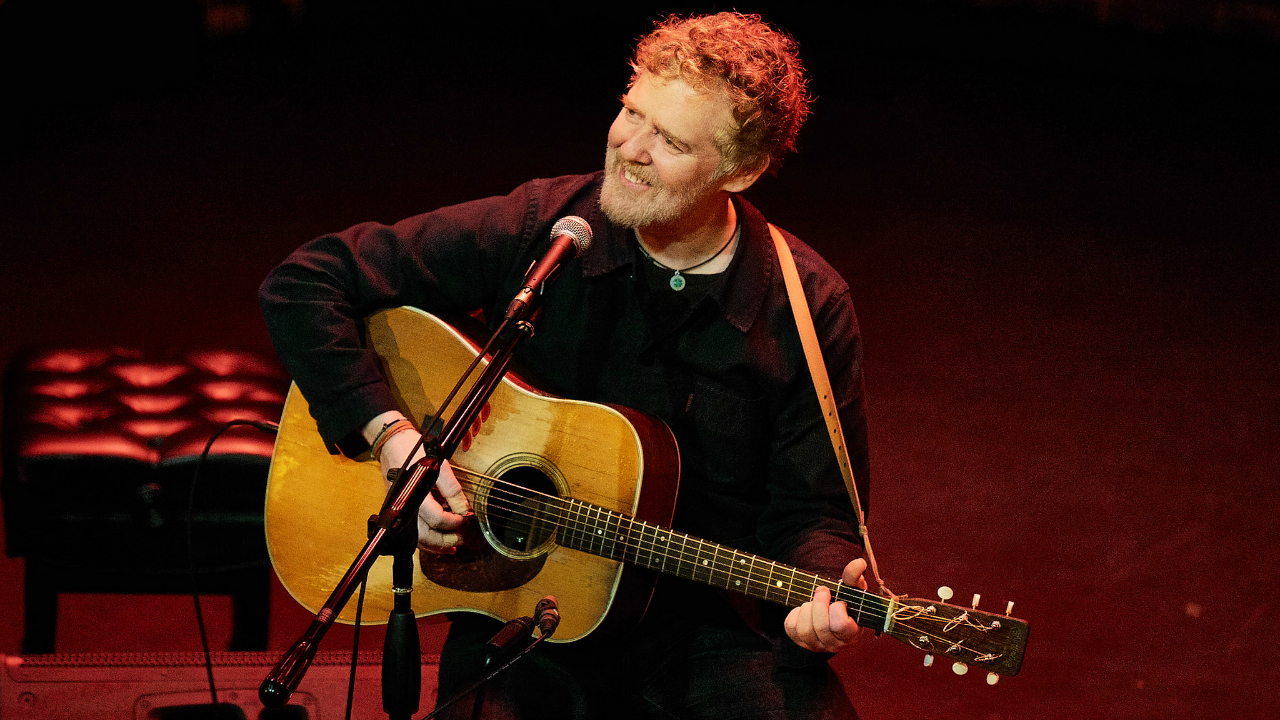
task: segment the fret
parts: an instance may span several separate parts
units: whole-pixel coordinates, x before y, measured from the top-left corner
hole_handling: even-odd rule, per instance
[[[636,530],[638,523],[632,519],[622,514],[615,514],[617,525],[617,534],[618,550],[613,559],[636,564],[637,545]]]
[[[771,576],[774,580],[774,586],[778,591],[779,599],[777,601],[789,606],[792,594],[791,589],[794,582],[794,571],[787,567],[772,562]]]
[[[708,558],[707,547],[710,544],[700,539],[695,539],[697,545],[691,559],[693,564],[690,577],[695,581],[705,584],[711,584],[711,574],[710,561],[714,556],[714,552]]]
[[[699,567],[699,553],[696,547],[692,543],[701,541],[691,536],[681,534],[681,557],[684,564],[683,578],[694,579]]]
[[[853,597],[848,597],[852,593],[844,593],[845,590],[842,579],[833,591],[833,596],[844,601],[846,605],[846,609],[849,613],[856,624],[862,626],[865,622],[863,617],[864,609],[864,597],[857,596]]]
[[[646,551],[646,558],[645,567],[656,570],[662,570],[663,564],[663,556],[658,547],[658,541],[660,529],[653,525],[645,523],[645,527],[646,541],[645,539]]]
[[[570,504],[570,513],[566,523],[567,537],[567,545],[573,548],[586,551],[588,546],[589,537],[586,525],[583,503],[573,499]]]
[[[854,611],[855,621],[861,626],[879,630],[885,628],[888,617],[888,605],[879,599],[873,594],[859,588],[842,587],[841,592],[841,597],[850,609]]]
[[[653,560],[653,537],[652,526],[646,523],[638,522],[633,522],[633,529],[632,536],[635,544],[634,561],[639,566],[652,569],[654,567]]]
[[[608,533],[610,546],[609,551],[608,558],[616,560],[620,560],[624,558],[628,544],[626,534],[622,527],[623,518],[619,513],[609,512],[609,520],[612,525],[612,529]]]
[[[743,592],[753,597],[762,599],[766,597],[767,589],[767,577],[761,577],[757,565],[758,557],[744,553],[739,553],[736,567],[741,569],[741,573],[744,580]]]
[[[588,552],[598,556],[602,554],[604,543],[603,529],[601,527],[601,517],[599,508],[592,505],[587,505],[587,514]]]
[[[819,583],[819,579],[816,575],[802,571],[796,568],[790,568],[792,576],[792,581],[790,585],[790,602],[797,606],[812,599],[815,590]],[[832,596],[834,599],[834,588],[830,582],[826,582],[828,589],[832,590]]]
[[[604,532],[601,521],[600,508],[593,506],[588,506],[588,516],[587,514],[588,526],[587,528],[589,536],[588,552],[599,556],[603,555],[604,543]]]
[[[725,561],[725,565],[726,587],[744,593],[748,592],[749,575],[746,564],[748,557],[746,553],[730,550]]]
[[[763,559],[756,556],[749,556],[746,564],[748,575],[748,592],[754,597],[761,599],[768,599],[769,588],[768,567]]]
[[[568,512],[566,516],[565,529],[565,544],[570,547],[581,549],[580,537],[581,535],[580,526],[580,511],[577,500],[571,500],[568,505]]]
[[[667,563],[664,570],[681,577],[687,577],[683,570],[684,564],[684,549],[685,539],[681,534],[671,532],[669,529],[665,534],[668,539],[667,550]]]
[[[567,500],[562,503],[558,518],[558,525],[556,533],[556,542],[565,547],[574,547],[570,540],[570,527],[572,511],[572,500]]]
[[[658,561],[654,567],[664,572],[673,572],[668,569],[668,564],[671,559],[671,540],[670,533],[663,529],[659,528],[655,530],[655,539],[653,545]]]
[[[709,583],[717,587],[732,588],[732,570],[731,559],[733,554],[731,550],[719,545],[713,545],[714,549],[709,578]]]
[[[777,571],[779,567],[777,563],[772,561],[768,561],[768,570],[766,578],[767,588],[766,599],[786,605],[787,604],[788,594],[785,588],[785,582]]]

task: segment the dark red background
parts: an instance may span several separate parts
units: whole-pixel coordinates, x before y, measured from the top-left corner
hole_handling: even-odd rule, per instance
[[[835,660],[864,718],[1266,718],[1278,715],[1276,651],[1279,351],[1277,288],[1280,185],[1274,4],[1148,2],[1206,12],[1100,15],[1092,3],[1038,3],[931,3],[891,12],[820,12],[764,3],[757,8],[799,38],[819,98],[798,155],[749,194],[771,219],[814,244],[850,281],[865,336],[873,461],[872,531],[884,575],[894,590],[928,597],[943,583],[999,612],[1009,598],[1033,629],[1022,674],[989,688],[979,677],[920,667],[919,653],[886,639],[871,640]],[[55,4],[56,12],[13,0],[3,5],[4,155],[0,168],[0,357],[29,342],[269,345],[255,303],[256,284],[295,245],[362,220],[390,221],[444,204],[507,191],[525,179],[599,168],[606,131],[627,78],[626,49],[659,13],[652,4],[571,16],[563,9],[477,7],[450,13],[309,3],[301,14],[258,12],[245,31],[204,38],[201,5]],[[58,651],[198,650],[190,599],[65,596]],[[17,654],[21,635],[21,560],[0,559],[0,653]],[[272,648],[287,646],[308,617],[280,592],[273,607]],[[1214,8],[1256,7],[1255,24],[1214,21]],[[212,599],[215,645],[227,640],[227,601]],[[337,630],[325,646],[340,648],[350,635]],[[441,625],[423,623],[436,643]]]

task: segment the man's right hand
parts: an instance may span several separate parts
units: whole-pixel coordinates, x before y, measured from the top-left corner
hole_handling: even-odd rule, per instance
[[[424,500],[418,511],[418,528],[419,546],[430,553],[453,554],[462,543],[461,529],[471,516],[469,504],[449,464],[445,462],[442,466],[435,488]],[[386,478],[390,470],[402,468],[405,459],[421,437],[417,430],[410,429],[396,433],[382,445],[379,461],[382,477]],[[385,413],[375,418],[366,427],[366,439],[372,440],[386,423],[396,419],[400,413]],[[424,455],[420,449],[414,456],[415,461]]]

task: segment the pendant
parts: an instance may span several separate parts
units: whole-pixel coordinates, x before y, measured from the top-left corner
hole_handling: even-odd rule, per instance
[[[685,279],[681,276],[679,271],[675,271],[669,282],[670,287],[675,291],[680,291],[685,287],[686,283]]]

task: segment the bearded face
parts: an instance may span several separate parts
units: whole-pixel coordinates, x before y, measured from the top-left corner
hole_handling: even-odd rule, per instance
[[[623,99],[623,107],[609,131],[601,205],[607,217],[616,224],[634,228],[665,226],[696,225],[701,215],[723,208],[726,176],[722,172],[722,154],[716,141],[718,133],[732,124],[730,100],[723,93],[696,90],[680,79],[667,80],[642,72]]]
[[[631,228],[671,225],[688,215],[716,194],[718,190],[714,176],[673,187],[666,184],[652,168],[623,160],[617,148],[609,147],[606,152],[605,167],[606,172],[601,194],[601,207],[607,217],[616,225]]]

